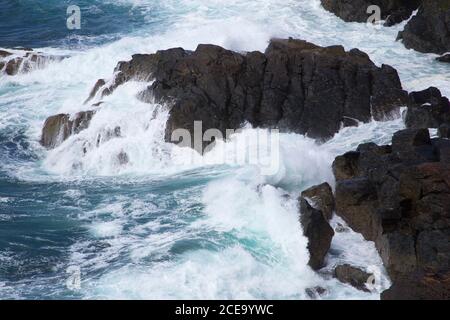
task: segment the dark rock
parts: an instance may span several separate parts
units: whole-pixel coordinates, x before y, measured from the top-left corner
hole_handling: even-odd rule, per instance
[[[394,282],[390,289],[383,291],[380,298],[383,300],[448,300],[450,297],[450,273],[449,272],[442,274],[431,274],[415,273],[409,276],[403,277]]]
[[[398,39],[401,39],[405,46],[420,52],[427,53],[432,53],[443,54],[450,51],[450,4],[448,0],[423,0],[418,12],[406,25],[404,31],[399,33]]]
[[[327,290],[324,288],[319,286],[315,286],[317,287],[309,288],[305,289],[306,294],[312,299],[318,299],[327,293]]]
[[[435,59],[437,60],[437,61],[446,63],[450,63],[450,54],[446,54],[441,56]]]
[[[337,157],[333,166],[337,181],[335,194],[336,212],[354,230],[361,233],[365,239],[374,241],[393,284],[391,289],[382,294],[383,299],[398,299],[449,298],[450,240],[450,140],[438,138],[430,139],[428,129],[407,129],[394,133],[391,147],[385,146],[379,147],[373,144],[364,144],[359,146],[356,152]],[[430,99],[429,92],[415,95],[415,100]]]
[[[300,219],[303,229],[304,236],[308,238],[308,250],[310,254],[310,259],[308,264],[310,265],[312,269],[317,270],[324,266],[324,260],[327,253],[330,248],[331,242],[334,232],[320,210],[315,209],[309,204],[307,200],[301,197],[299,200],[300,202]]]
[[[322,211],[323,215],[326,220],[330,220],[332,217],[335,205],[334,200],[333,192],[330,185],[328,183],[325,183],[309,188],[301,193],[301,196],[304,198],[317,209]]]
[[[0,58],[2,58],[12,55],[12,53],[2,50],[0,50]]]
[[[356,175],[358,167],[357,166],[359,159],[360,153],[351,151],[344,154],[344,155],[336,157],[332,165],[333,172],[335,177],[337,181],[341,180],[348,179]]]
[[[102,87],[105,86],[106,83],[104,79],[99,79],[94,86],[90,93],[88,99],[83,103],[86,103],[94,98],[95,96]]]
[[[40,141],[42,145],[48,148],[54,148],[58,146],[70,136],[78,133],[87,128],[94,114],[94,111],[84,111],[76,114],[72,117],[71,115],[67,114],[60,114],[53,116],[49,117],[45,122],[42,132],[41,141]]]
[[[166,140],[171,141],[171,135],[175,129],[184,128],[193,133],[194,121],[202,121],[203,132],[211,128],[218,128],[226,137],[226,129],[237,129],[247,122],[256,127],[275,127],[281,130],[303,134],[319,139],[328,139],[338,132],[347,117],[365,123],[373,119],[382,120],[398,113],[399,107],[406,104],[406,92],[402,90],[397,72],[391,67],[384,65],[379,69],[366,54],[356,49],[346,52],[342,46],[320,47],[304,41],[291,39],[287,40],[273,39],[265,53],[253,52],[242,54],[230,51],[214,45],[200,45],[193,53],[180,48],[170,49],[147,55],[134,55],[131,61],[119,63],[116,69],[116,76],[108,87],[101,89],[101,96],[110,94],[119,86],[132,79],[155,80],[150,87],[138,96],[145,101],[171,104],[171,110],[166,129]]]
[[[12,53],[5,51],[0,51],[0,71],[2,71],[7,75],[11,76],[15,75],[19,73],[25,73],[30,71],[34,69],[41,69],[45,67],[48,63],[56,61],[60,61],[68,57],[65,56],[59,56],[47,55],[42,53],[31,51],[22,50],[22,52],[16,52],[14,58]]]
[[[340,265],[335,268],[334,272],[334,276],[341,282],[349,284],[358,289],[364,291],[368,292],[370,291],[366,286],[369,282],[373,276],[373,275],[366,272],[358,268],[352,266],[348,264],[343,264],[345,265]]]
[[[405,123],[408,128],[438,128],[443,124],[450,124],[450,103],[448,98],[442,96],[440,91],[436,87],[431,87],[427,89],[419,92],[414,92],[410,93],[407,106],[408,106],[405,117]]]
[[[350,22],[367,22],[372,13],[373,12],[367,12],[369,7],[373,5],[379,6],[381,10],[381,19],[386,20],[386,26],[391,26],[401,22],[409,18],[414,10],[418,8],[422,0],[321,0],[323,7],[328,11],[332,12],[345,21]]]

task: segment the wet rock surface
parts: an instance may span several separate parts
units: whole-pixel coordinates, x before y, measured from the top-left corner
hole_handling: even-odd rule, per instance
[[[386,26],[391,26],[401,22],[409,18],[414,10],[418,8],[422,0],[321,0],[322,6],[327,10],[333,13],[345,21],[350,22],[367,22],[369,17],[373,14],[373,11],[367,12],[369,7],[375,5],[381,9],[381,19],[386,21]]]
[[[404,31],[400,32],[398,38],[401,39],[405,46],[420,52],[443,54],[450,51],[450,2],[447,0],[423,0],[418,12],[406,25]]]
[[[325,263],[325,258],[330,248],[332,239],[334,235],[334,232],[321,211],[313,208],[305,198],[300,197],[299,201],[300,205],[300,219],[303,229],[304,236],[308,238],[308,245],[307,247],[310,254],[309,264],[312,269],[317,270],[323,267]]]
[[[331,187],[328,183],[325,183],[309,188],[301,193],[301,196],[306,199],[314,207],[322,212],[326,220],[330,220],[332,217],[335,205],[333,192]]]
[[[422,91],[409,93],[409,96],[405,118],[405,123],[408,128],[438,128],[442,125],[450,125],[450,103],[448,97],[443,97],[438,88],[431,87]]]
[[[334,276],[340,281],[351,285],[359,290],[366,291],[366,292],[370,291],[367,286],[373,277],[373,275],[364,271],[359,268],[352,266],[348,264],[339,265],[335,268],[334,272]]]
[[[405,129],[394,134],[391,146],[378,146],[372,143],[360,145],[356,151],[338,157],[332,165],[337,180],[335,197],[336,203],[336,213],[343,218],[352,229],[362,234],[365,239],[374,241],[393,283],[392,287],[381,296],[386,299],[420,298],[439,299],[450,299],[450,217],[450,141],[446,139],[431,139],[427,129]]]
[[[265,52],[236,53],[213,45],[201,45],[193,52],[177,48],[146,55],[134,55],[131,61],[118,63],[116,75],[109,86],[97,85],[90,96],[95,96],[100,89],[100,96],[111,94],[118,86],[132,79],[155,81],[140,96],[144,101],[169,103],[172,107],[167,125],[166,140],[170,141],[171,134],[175,129],[184,128],[193,133],[194,121],[202,121],[204,131],[215,127],[225,135],[227,129],[237,129],[247,122],[256,127],[274,128],[307,135],[312,138],[327,139],[335,135],[348,118],[363,122],[371,121],[372,116],[379,121],[398,114],[398,108],[406,103],[407,94],[403,90],[396,70],[386,64],[378,68],[366,54],[356,49],[347,52],[340,46],[322,47],[300,40],[290,40],[273,39]]]
[[[40,52],[36,52],[31,49],[22,49],[8,52],[10,51],[0,50],[0,74],[4,74],[9,76],[13,76],[22,73],[26,73],[32,70],[45,68],[49,63],[63,60],[68,57],[62,56],[48,55]]]
[[[41,140],[41,144],[47,148],[54,148],[58,146],[69,137],[80,132],[88,127],[91,120],[95,112],[93,111],[86,111],[80,112],[72,116],[69,114],[60,114],[50,117],[45,121],[44,126],[42,132]]]

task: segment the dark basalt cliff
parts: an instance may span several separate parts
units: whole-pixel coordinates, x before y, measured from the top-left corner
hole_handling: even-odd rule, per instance
[[[333,168],[337,182],[335,191],[336,213],[344,219],[352,229],[360,233],[368,240],[374,241],[393,283],[392,287],[381,295],[383,299],[450,299],[450,140],[437,138],[431,140],[427,129],[407,129],[394,134],[391,146],[378,146],[372,143],[360,145],[356,151],[350,152],[336,158]]]
[[[386,26],[391,26],[409,18],[414,10],[418,8],[422,1],[423,0],[321,0],[323,7],[327,10],[333,13],[345,21],[350,22],[367,22],[372,13],[367,13],[369,7],[376,4],[381,10],[381,19],[386,20]]]
[[[193,133],[194,121],[202,121],[204,131],[213,128],[219,129],[225,135],[226,129],[237,129],[247,122],[256,127],[277,128],[281,130],[304,134],[310,137],[323,140],[332,137],[342,126],[353,125],[359,121],[382,120],[399,114],[399,107],[406,105],[407,93],[403,90],[396,70],[386,64],[378,68],[366,54],[356,49],[346,52],[342,46],[322,47],[300,40],[286,40],[274,39],[265,52],[251,52],[244,54],[233,52],[214,45],[201,45],[193,52],[177,48],[161,51],[154,54],[136,54],[129,62],[120,62],[115,71],[115,78],[108,85],[103,79],[97,82],[88,100],[110,94],[119,86],[134,79],[154,82],[140,96],[143,101],[165,103],[171,107],[166,130],[166,140],[170,141],[171,134],[176,129],[183,128]]]
[[[403,31],[399,33],[399,37],[407,48],[415,49],[420,52],[442,54],[450,51],[450,0],[423,0],[418,13],[408,22]]]

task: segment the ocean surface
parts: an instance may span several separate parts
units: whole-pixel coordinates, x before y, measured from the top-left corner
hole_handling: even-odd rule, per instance
[[[432,85],[439,87],[444,94],[450,95],[450,66],[433,61],[435,57],[406,49],[394,39],[403,25],[387,28],[344,22],[322,9],[319,0],[83,0],[74,1],[39,0],[0,0],[0,48],[29,47],[48,54],[69,55],[68,59],[50,64],[47,68],[11,77],[0,75],[0,299],[310,299],[305,290],[319,285],[327,290],[322,299],[379,299],[379,293],[391,285],[373,244],[352,232],[335,233],[326,269],[317,274],[308,267],[307,241],[302,235],[296,201],[301,189],[324,181],[333,182],[330,166],[335,156],[352,149],[362,142],[390,143],[392,133],[404,127],[401,119],[385,122],[374,122],[343,130],[322,146],[300,135],[282,134],[280,138],[280,166],[276,175],[263,175],[258,165],[214,164],[186,161],[196,156],[190,151],[164,142],[164,129],[167,113],[163,106],[141,103],[134,95],[147,84],[136,82],[128,83],[107,98],[88,129],[66,141],[56,149],[48,151],[39,145],[41,129],[46,117],[58,113],[71,113],[87,109],[83,103],[98,78],[110,79],[117,62],[131,58],[133,53],[150,53],[172,47],[195,49],[199,43],[212,43],[237,51],[264,50],[273,36],[301,38],[320,45],[342,44],[347,50],[356,47],[368,53],[375,63],[396,67],[406,90],[424,89]],[[366,268],[377,275],[373,292],[363,292],[338,282],[329,275],[334,265],[346,262]],[[71,3],[81,7],[81,30],[66,29],[66,9]],[[98,136],[120,125],[122,137],[96,143]],[[262,130],[248,129],[234,137],[234,141],[252,140]],[[229,148],[227,157],[233,158],[247,151],[244,143],[240,148]],[[117,153],[126,151],[130,161],[126,166],[117,162]],[[219,160],[221,153],[214,150],[204,157]],[[87,141],[92,145],[85,155],[82,149]],[[333,226],[343,222],[334,217]]]

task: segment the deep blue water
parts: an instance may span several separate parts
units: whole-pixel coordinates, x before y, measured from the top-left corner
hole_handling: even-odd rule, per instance
[[[147,5],[145,9],[130,2],[91,0],[0,0],[0,47],[19,47],[36,48],[48,46],[69,47],[69,48],[91,46],[119,39],[122,35],[132,33],[141,28],[145,24],[150,25],[154,24],[156,29],[165,23],[160,18],[161,16],[157,14],[159,10],[157,1],[152,5]],[[78,5],[81,10],[81,29],[68,30],[66,23],[68,18],[67,11],[68,5]]]

